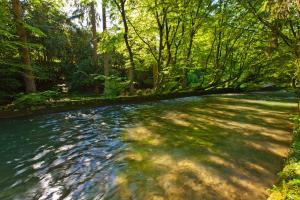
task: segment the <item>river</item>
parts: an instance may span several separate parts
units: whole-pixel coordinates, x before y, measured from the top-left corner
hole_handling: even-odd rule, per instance
[[[49,199],[53,200],[66,199],[135,199],[139,200],[162,199],[209,199],[233,200],[238,199],[253,200],[266,199],[267,191],[277,180],[277,173],[281,170],[284,159],[288,153],[293,125],[288,118],[290,114],[297,111],[298,97],[293,93],[284,91],[244,94],[211,95],[199,97],[191,97],[132,105],[118,105],[17,119],[0,121],[0,200]]]

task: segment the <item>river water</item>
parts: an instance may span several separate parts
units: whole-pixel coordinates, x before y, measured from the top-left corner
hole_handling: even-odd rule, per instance
[[[281,169],[283,160],[287,155],[291,139],[292,124],[288,119],[289,114],[296,111],[298,98],[294,93],[285,92],[261,93],[239,95],[216,95],[184,98],[134,105],[120,105],[31,117],[24,119],[5,120],[0,122],[0,200],[17,199],[56,199],[168,199],[265,199],[267,195],[266,190],[276,182],[276,173]]]

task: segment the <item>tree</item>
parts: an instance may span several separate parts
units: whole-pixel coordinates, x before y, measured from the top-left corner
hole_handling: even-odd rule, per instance
[[[103,33],[97,32],[98,27],[97,0],[68,0],[67,10],[61,0],[46,0],[10,1],[0,0],[0,76],[0,95],[10,98],[23,90],[22,85],[22,74],[26,79],[28,91],[34,91],[33,83],[38,85],[40,91],[55,89],[61,85],[66,85],[71,92],[99,92],[104,82],[104,93],[112,96],[127,94],[128,86],[131,94],[146,89],[147,93],[162,93],[193,89],[240,88],[259,87],[269,82],[273,82],[282,87],[292,83],[295,87],[300,75],[299,59],[299,14],[300,10],[297,1],[278,1],[268,0],[255,2],[248,0],[226,0],[222,1],[202,0],[102,0],[102,16]],[[110,28],[106,27],[108,17]],[[27,11],[22,14],[22,8]],[[20,54],[14,54],[19,50]]]
[[[104,68],[105,84],[105,90],[108,87],[109,83],[110,68],[109,63],[109,56],[107,52],[104,52],[103,58],[104,62],[103,65],[104,63]],[[105,0],[102,0],[102,18],[103,32],[104,34],[108,34],[107,31],[107,27],[106,10],[106,4]]]
[[[21,43],[19,50],[21,56],[23,61],[24,67],[23,75],[26,89],[26,92],[29,93],[36,92],[36,86],[32,70],[30,56],[27,39],[27,34],[25,28],[25,24],[22,18],[23,12],[21,2],[18,0],[12,0],[12,8],[14,16],[14,19],[16,27],[16,31],[18,36]]]
[[[90,18],[92,34],[93,53],[92,56],[92,63],[95,69],[95,73],[97,74],[99,73],[98,56],[97,50],[98,48],[97,31],[97,25],[96,14],[96,10],[95,5],[96,5],[95,1],[91,1],[89,4],[90,8]],[[100,92],[99,86],[97,83],[95,87],[95,92],[98,93]]]
[[[124,39],[128,54],[129,58],[130,65],[128,69],[128,78],[130,82],[130,93],[132,94],[134,91],[134,69],[135,71],[134,55],[129,40],[129,32],[128,21],[125,7],[126,3],[126,0],[113,0],[115,5],[116,5],[121,15],[124,28]]]
[[[283,43],[287,48],[289,52],[293,55],[292,62],[294,63],[295,67],[294,77],[292,77],[292,85],[295,86],[295,80],[300,78],[300,52],[299,47],[300,43],[299,24],[300,20],[299,19],[300,5],[298,1],[279,1],[267,0],[254,4],[247,0],[243,1],[239,0],[240,4],[250,11],[262,24],[272,32],[270,42],[271,40],[271,48],[268,49],[273,51],[279,38],[283,41]]]

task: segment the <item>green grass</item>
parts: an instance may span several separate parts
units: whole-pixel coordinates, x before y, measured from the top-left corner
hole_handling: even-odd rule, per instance
[[[290,151],[289,156],[282,171],[279,174],[280,179],[279,184],[278,184],[271,189],[271,194],[269,198],[269,200],[300,200],[300,116],[296,116],[295,118],[294,116],[295,124],[293,139],[293,142]]]

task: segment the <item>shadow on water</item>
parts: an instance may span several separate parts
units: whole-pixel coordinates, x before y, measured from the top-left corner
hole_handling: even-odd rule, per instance
[[[276,173],[280,170],[283,160],[287,155],[291,137],[292,124],[288,119],[288,114],[297,109],[296,98],[290,93],[264,94],[228,95],[185,98],[131,106],[116,106],[58,114],[30,119],[8,121],[0,124],[0,151],[1,155],[0,172],[0,199],[144,199],[231,199],[266,199],[266,189],[276,182]]]

